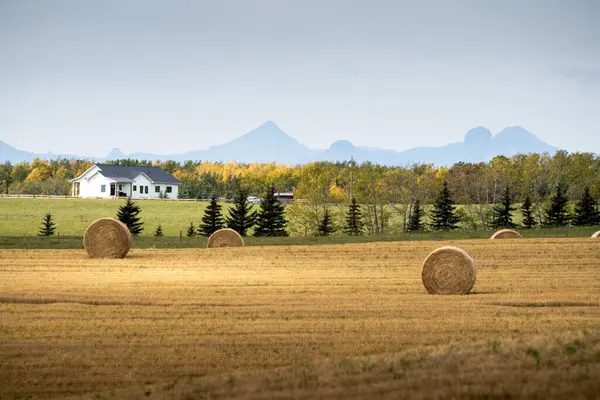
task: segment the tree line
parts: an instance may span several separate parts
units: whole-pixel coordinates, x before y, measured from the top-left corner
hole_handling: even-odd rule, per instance
[[[222,206],[217,201],[217,197],[213,195],[197,227],[192,220],[186,230],[186,237],[192,237],[198,235],[208,237],[218,230],[226,227],[235,230],[242,236],[246,236],[252,230],[255,237],[266,236],[288,236],[286,229],[287,221],[285,217],[284,208],[275,197],[275,188],[271,186],[262,200],[258,211],[254,210],[251,204],[247,202],[247,191],[239,189],[233,205],[229,210],[228,215],[224,216],[222,212]],[[133,235],[139,235],[144,229],[140,214],[142,208],[128,197],[126,204],[119,207],[116,218],[125,224]],[[154,232],[154,236],[163,236],[162,225],[158,224]]]
[[[445,182],[455,204],[460,227],[467,230],[490,229],[495,226],[495,210],[502,202],[508,187],[511,203],[517,205],[527,203],[527,208],[514,210],[520,219],[532,226],[548,225],[546,210],[559,187],[566,200],[565,212],[572,217],[575,213],[574,204],[581,199],[587,191],[592,202],[596,202],[600,195],[600,157],[591,153],[571,153],[559,151],[554,154],[521,154],[510,157],[498,156],[487,162],[473,163],[461,162],[448,167],[437,167],[430,164],[417,164],[389,167],[366,162],[358,164],[352,160],[341,162],[317,162],[304,165],[290,166],[273,164],[212,163],[197,161],[176,162],[172,161],[156,162],[133,160],[118,160],[114,164],[133,165],[159,165],[181,181],[180,198],[209,198],[215,195],[222,198],[234,199],[240,187],[250,195],[261,197],[272,185],[279,191],[293,191],[297,201],[286,207],[286,215],[289,221],[288,232],[297,235],[312,235],[324,232],[323,220],[331,220],[341,233],[345,228],[346,208],[354,199],[361,208],[361,221],[366,234],[384,234],[392,230],[411,231],[410,224],[421,212],[426,222],[433,217],[430,209],[436,200]],[[71,187],[68,181],[92,166],[93,162],[86,160],[35,160],[31,163],[0,164],[1,191],[7,193],[51,194],[68,195]],[[575,219],[559,217],[559,224],[575,223]],[[433,229],[432,224],[423,222],[424,229]]]
[[[262,200],[258,211],[253,209],[252,205],[247,202],[247,192],[240,188],[228,215],[224,216],[222,212],[222,205],[217,202],[217,197],[213,195],[198,226],[191,221],[185,232],[188,237],[199,235],[208,237],[218,230],[226,227],[237,231],[241,236],[245,236],[253,229],[253,236],[288,236],[286,212],[284,206],[280,204],[275,195],[275,187],[271,186]],[[544,217],[543,226],[554,227],[564,226],[570,223],[576,226],[587,226],[600,225],[600,213],[596,202],[590,194],[590,189],[586,187],[582,196],[576,203],[573,214],[569,210],[564,185],[559,184],[543,211]],[[432,206],[429,224],[424,222],[425,211],[420,205],[420,201],[416,200],[409,219],[407,232],[421,232],[426,230],[443,231],[458,230],[461,219],[446,180],[444,183]],[[515,228],[520,225],[516,223],[514,214],[518,207],[513,204],[509,187],[506,187],[501,202],[493,207],[490,228]],[[345,222],[341,230],[345,235],[356,236],[365,234],[365,226],[360,205],[353,196],[345,214]],[[141,207],[128,198],[126,204],[119,207],[116,218],[126,224],[132,234],[137,236],[144,230],[140,215]],[[317,235],[322,236],[330,236],[341,229],[335,224],[326,205],[324,214],[318,221]],[[521,227],[530,229],[538,225],[533,215],[531,202],[528,196],[520,207],[522,215]],[[54,235],[55,224],[49,212],[44,217],[39,233],[43,236]],[[163,236],[162,225],[158,224],[154,232],[154,236]]]

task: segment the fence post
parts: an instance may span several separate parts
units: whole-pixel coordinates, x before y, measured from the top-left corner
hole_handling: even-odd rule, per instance
[[[180,230],[180,242],[182,242],[182,230]]]
[[[57,242],[59,245],[60,241],[60,232],[58,232],[57,235]]]

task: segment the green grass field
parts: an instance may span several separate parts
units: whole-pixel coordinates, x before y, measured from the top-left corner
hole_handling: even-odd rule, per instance
[[[0,248],[57,248],[74,249],[81,248],[81,242],[84,231],[91,222],[102,217],[115,217],[119,205],[124,204],[125,200],[24,198],[1,198],[0,203]],[[207,204],[203,202],[146,200],[138,202],[142,209],[141,214],[145,229],[142,234],[134,239],[134,248],[175,248],[206,247],[206,238],[199,237],[187,238],[184,232],[191,221],[196,227],[201,219]],[[300,245],[357,243],[377,241],[436,240],[480,239],[489,237],[493,231],[426,232],[417,234],[404,234],[393,228],[386,235],[353,237],[343,236],[322,237],[246,238],[246,245]],[[524,237],[588,237],[599,228],[561,228],[525,230],[521,231]],[[52,212],[60,237],[37,237],[42,218],[46,212]],[[159,238],[153,237],[154,228],[161,223],[165,237]],[[225,215],[231,204],[222,204]],[[179,239],[182,231],[183,238]]]
[[[51,212],[57,225],[57,231],[64,236],[82,236],[85,230],[90,223],[98,218],[115,216],[120,205],[124,204],[126,200],[108,199],[70,199],[28,198],[24,199],[4,198],[0,200],[0,234],[4,236],[36,236],[42,219],[46,212]],[[147,200],[138,202],[142,209],[141,216],[145,225],[144,236],[151,236],[157,224],[162,224],[164,236],[179,236],[180,230],[185,230],[192,220],[196,226],[201,219],[205,208],[208,203],[188,201],[168,201]],[[223,204],[223,212],[227,212],[229,204]]]

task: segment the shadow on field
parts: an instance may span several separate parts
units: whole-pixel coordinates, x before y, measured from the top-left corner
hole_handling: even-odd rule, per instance
[[[117,301],[111,300],[83,299],[79,300],[75,299],[42,298],[10,297],[0,297],[0,303],[7,304],[46,304],[67,303],[98,306],[151,306],[156,305],[152,302],[134,301]]]
[[[574,302],[559,302],[553,301],[555,302],[507,302],[487,303],[490,305],[509,307],[565,307],[599,307],[600,304],[596,303]]]
[[[19,304],[34,305],[57,304],[75,304],[91,306],[128,306],[159,307],[173,307],[171,306],[199,308],[208,307],[233,307],[237,308],[246,307],[255,307],[268,305],[270,304],[238,303],[171,303],[144,301],[139,301],[92,299],[72,299],[50,298],[31,298],[15,296],[16,297],[4,296],[0,296],[0,304]]]

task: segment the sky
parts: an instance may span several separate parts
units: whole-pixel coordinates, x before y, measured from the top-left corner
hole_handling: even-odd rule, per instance
[[[189,0],[163,1],[149,0],[0,0],[0,141],[27,151],[103,156],[116,146],[124,152],[181,153],[227,142],[269,120],[310,148],[326,148],[335,141],[345,139],[357,145],[399,150],[420,146],[439,146],[462,140],[468,129],[483,125],[496,133],[507,126],[521,125],[547,142],[570,151],[600,151],[600,0],[302,0]]]

